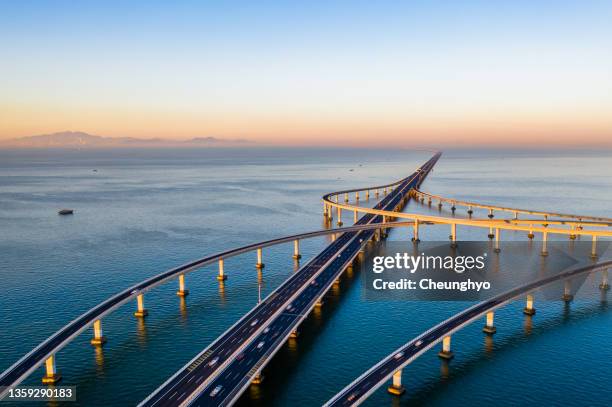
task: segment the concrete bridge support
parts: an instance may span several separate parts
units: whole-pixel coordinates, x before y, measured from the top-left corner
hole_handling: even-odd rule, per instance
[[[264,376],[260,373],[258,373],[252,378],[251,383],[254,385],[258,385],[262,383],[264,378]]]
[[[43,376],[42,381],[43,384],[55,384],[61,380],[61,375],[57,373],[55,361],[55,355],[51,355],[45,362],[46,372],[45,376]]]
[[[401,381],[402,370],[401,369],[396,371],[393,375],[392,380],[392,385],[388,387],[387,391],[391,394],[399,396],[403,394],[405,392],[405,388],[402,386]]]
[[[337,207],[337,224],[338,226],[342,226],[343,224],[342,219],[341,221],[342,209],[339,207]]]
[[[489,239],[493,239],[495,236],[493,232],[493,228],[491,225],[489,228],[489,232],[487,236],[488,236]]]
[[[523,311],[524,314],[527,315],[531,316],[535,314],[537,312],[536,311],[533,305],[534,299],[533,295],[529,294],[526,299],[526,305]]]
[[[443,359],[449,360],[453,358],[454,356],[453,352],[451,350],[451,337],[450,335],[443,338],[442,346],[442,350],[438,353],[438,356]]]
[[[225,260],[221,259],[219,261],[219,272],[217,278],[218,281],[223,281],[227,279],[227,277],[224,273],[224,261]]]
[[[143,318],[148,315],[148,310],[145,309],[144,304],[144,295],[140,293],[137,297],[137,311],[133,312],[136,317]]]
[[[345,203],[348,202],[349,202],[349,197],[348,193],[345,193],[345,195],[344,199]]]
[[[472,206],[468,206],[468,210],[467,211],[468,215],[470,215],[470,217],[473,213],[473,211]]]
[[[294,242],[294,250],[293,259],[298,260],[302,257],[300,253],[299,243],[299,239],[296,239]]]
[[[573,300],[573,296],[571,293],[571,285],[569,280],[566,280],[564,284],[564,293],[562,299],[567,303],[571,302]]]
[[[358,220],[358,212],[356,209],[354,212],[354,220],[353,220],[355,224]]]
[[[604,269],[602,272],[602,281],[599,286],[600,289],[603,290],[609,290],[610,286],[609,287],[608,276],[608,269]]]
[[[369,200],[370,194],[370,190],[366,190],[365,199],[368,200]]]
[[[359,191],[356,191],[355,194],[355,198],[357,202],[360,200],[360,195]]]
[[[179,277],[179,289],[176,294],[181,297],[184,297],[188,295],[190,291],[185,288],[185,276],[184,274],[180,274]]]
[[[494,325],[494,313],[495,312],[491,311],[486,314],[486,323],[482,331],[490,335],[496,333],[496,328]]]
[[[491,220],[494,216],[493,209],[489,209],[489,213],[488,216]]]
[[[450,234],[451,242],[451,248],[455,248],[457,247],[456,232],[456,225],[457,224],[453,223],[451,225],[451,236]]]
[[[494,252],[496,253],[500,253],[501,249],[500,248],[500,230],[501,229],[497,228],[495,230],[495,245]]]
[[[106,339],[103,335],[103,333],[101,325],[101,320],[96,320],[93,325],[94,335],[95,336],[91,339],[90,343],[95,346],[99,346],[103,345],[106,341]]]
[[[591,257],[593,260],[597,259],[598,255],[597,254],[597,237],[598,236],[594,235],[592,237],[592,244]]]
[[[530,225],[530,229],[528,235],[526,236],[530,239],[534,239],[535,236],[532,229],[533,227],[533,225]]]
[[[541,255],[544,256],[548,256],[547,245],[547,237],[548,233],[547,232],[543,232],[542,235],[542,246]]]
[[[260,270],[264,268],[265,266],[265,264],[263,262],[263,257],[262,248],[258,248],[257,251],[257,259],[256,268]]]
[[[419,235],[419,223],[418,219],[415,219],[413,228],[414,230],[414,237],[413,235],[412,241],[416,243],[420,242]]]

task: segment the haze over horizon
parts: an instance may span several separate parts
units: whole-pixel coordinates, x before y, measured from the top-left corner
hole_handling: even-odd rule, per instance
[[[325,145],[409,147],[435,146],[612,147],[612,25],[612,4],[604,2],[498,2],[471,1],[458,3],[333,2],[300,4],[286,3],[137,3],[107,2],[103,4],[76,5],[69,2],[5,3],[0,8],[1,53],[0,141],[71,129],[102,136],[184,140],[201,137],[250,140],[261,145]]]

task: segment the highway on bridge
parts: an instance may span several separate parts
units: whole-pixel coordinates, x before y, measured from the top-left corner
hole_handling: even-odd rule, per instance
[[[547,285],[601,269],[605,269],[612,266],[612,261],[607,261],[597,264],[576,268],[526,284],[479,303],[457,314],[420,335],[398,349],[362,375],[326,403],[324,407],[354,406],[361,403],[381,385],[389,379],[394,373],[410,363],[419,356],[439,342],[445,337],[462,328],[487,313],[503,305],[520,296]]]
[[[299,270],[191,361],[142,402],[141,406],[195,405],[228,405],[237,399],[253,378],[279,349],[301,321],[307,316],[309,311],[324,294],[372,236],[372,230],[343,233],[331,244]],[[438,152],[419,169],[399,183],[396,189],[378,203],[375,208],[385,210],[394,210],[410,191],[419,186],[440,157]],[[382,215],[365,214],[356,224],[363,225],[382,221]]]

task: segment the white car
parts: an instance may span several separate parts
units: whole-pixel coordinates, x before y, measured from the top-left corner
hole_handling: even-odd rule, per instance
[[[270,330],[270,328],[268,327],[266,327],[263,332],[265,334],[267,334]]]
[[[418,340],[415,344],[416,347],[417,345],[417,347],[421,345],[423,343],[422,340]]]
[[[214,397],[221,391],[222,387],[223,386],[219,385],[215,387],[210,394],[211,397]]]
[[[265,342],[261,341],[263,342],[259,342],[257,346],[257,349],[260,349],[264,346]]]
[[[218,362],[219,358],[218,356],[214,358],[207,364],[212,367],[213,366]]]
[[[403,357],[404,353],[402,352],[398,352],[395,356],[394,354],[394,359],[401,359],[399,358]]]
[[[254,326],[258,323],[258,320],[254,320],[250,325],[253,327]]]

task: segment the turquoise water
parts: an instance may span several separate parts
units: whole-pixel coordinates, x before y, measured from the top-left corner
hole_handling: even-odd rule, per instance
[[[409,174],[431,154],[406,151],[250,149],[224,150],[0,152],[0,254],[0,370],[4,369],[66,323],[117,291],[173,266],[226,248],[323,227],[320,196],[330,191],[391,181]],[[454,361],[442,365],[433,349],[404,370],[403,382],[407,390],[399,405],[527,405],[612,405],[612,350],[608,345],[612,332],[612,312],[599,295],[574,302],[568,309],[560,302],[537,303],[538,314],[530,322],[521,316],[522,303],[511,304],[496,313],[497,334],[491,341],[480,332],[481,326],[475,323],[453,337]],[[102,321],[107,343],[101,351],[89,345],[90,332],[84,333],[56,355],[64,385],[77,385],[78,406],[135,405],[206,346],[258,301],[258,282],[254,253],[226,261],[228,279],[222,288],[215,279],[216,267],[206,267],[186,277],[190,294],[184,301],[175,296],[176,283],[169,283],[146,294],[145,303],[150,313],[144,324],[133,317],[134,304],[125,305]],[[266,368],[264,385],[249,389],[239,404],[274,405],[320,405],[385,355],[418,334],[470,304],[457,302],[371,302],[363,298],[363,276],[358,272],[344,276],[339,287],[329,293],[322,308],[305,321],[298,341],[290,341]],[[612,155],[608,152],[552,152],[446,151],[422,189],[453,197],[514,206],[612,217]],[[295,270],[291,244],[265,250],[262,292],[264,296]],[[305,259],[325,247],[326,237],[301,242]],[[395,405],[399,403],[382,388],[369,399],[368,405]],[[449,230],[432,226],[421,231],[421,239],[446,240]],[[475,240],[485,238],[482,232],[459,228],[459,238]],[[405,210],[436,213],[437,209],[410,203]],[[390,240],[402,240],[409,236],[405,229],[391,232]],[[75,209],[75,216],[58,217],[57,210],[66,207]],[[37,385],[43,372],[38,370],[25,383]],[[508,234],[504,239],[523,239],[522,234]]]

